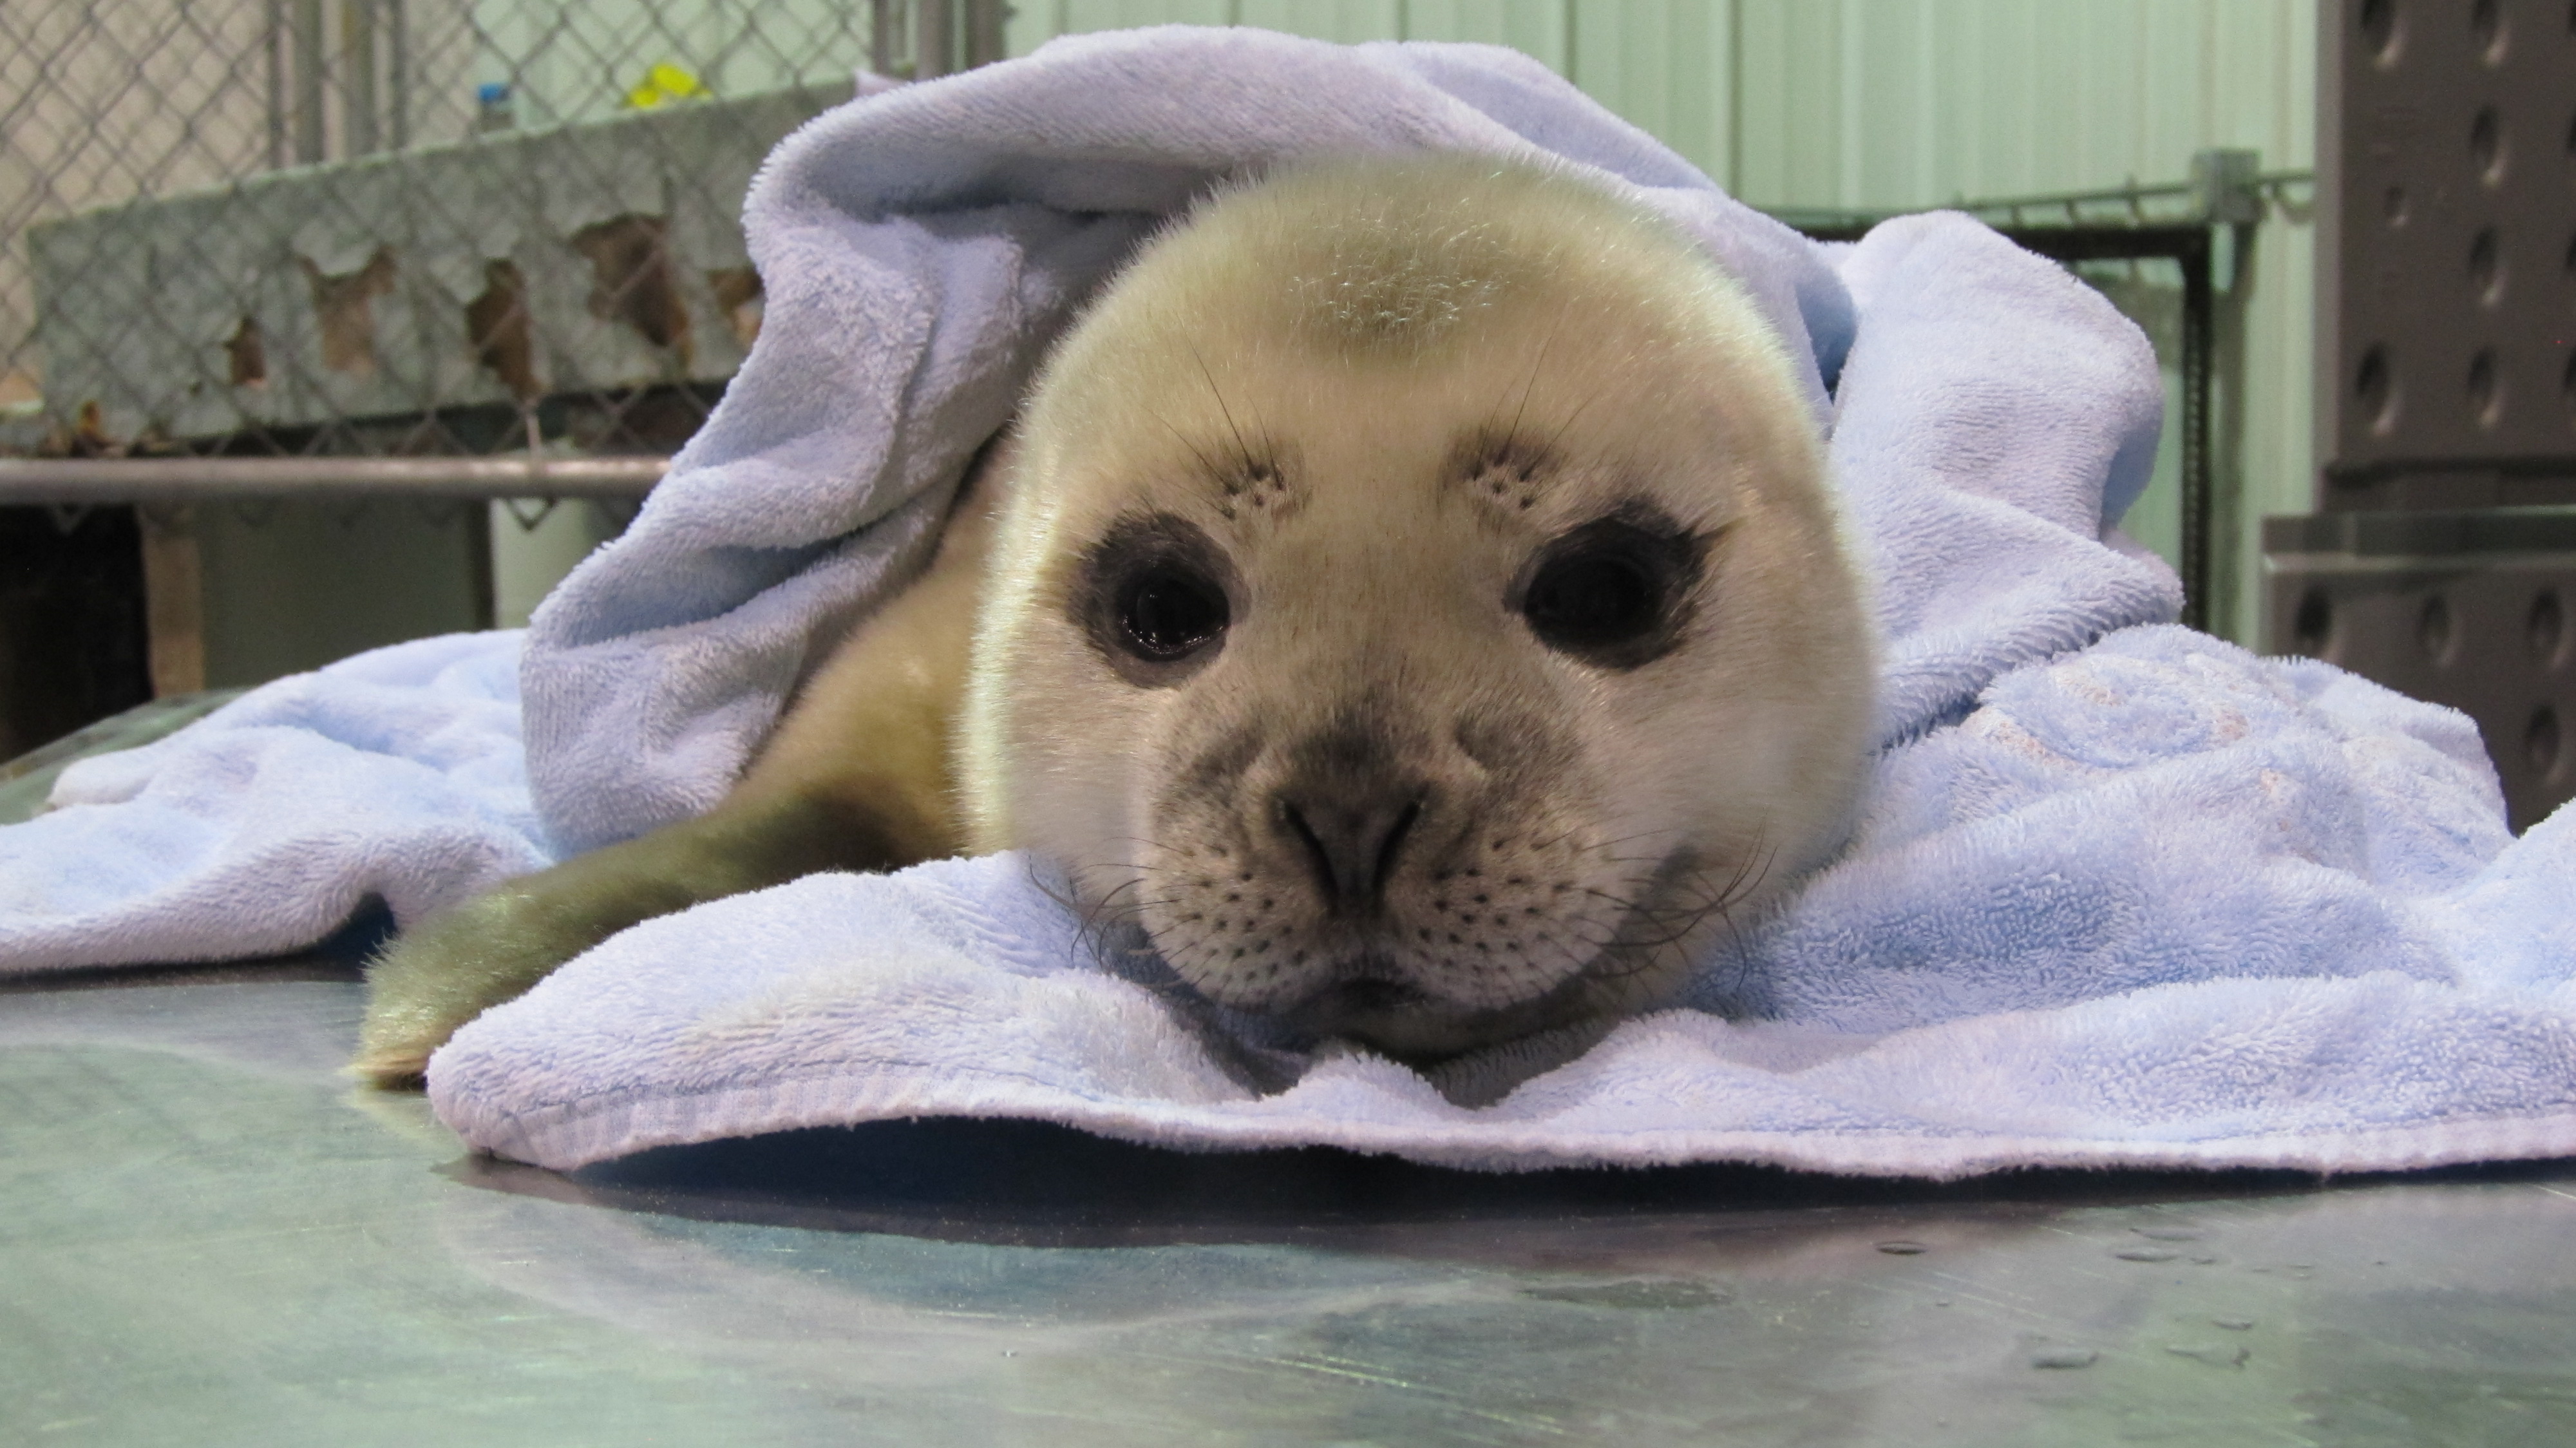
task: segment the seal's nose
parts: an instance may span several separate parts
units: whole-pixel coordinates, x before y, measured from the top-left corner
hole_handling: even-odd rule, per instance
[[[1408,836],[1423,812],[1424,791],[1416,784],[1373,772],[1340,779],[1311,780],[1282,789],[1276,797],[1274,816],[1280,828],[1300,846],[1329,913],[1346,916],[1371,914],[1378,908]]]

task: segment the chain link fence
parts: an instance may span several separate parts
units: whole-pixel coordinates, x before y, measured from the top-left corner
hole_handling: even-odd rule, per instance
[[[737,221],[746,187],[767,152],[802,121],[853,96],[864,71],[903,80],[1001,58],[1006,10],[997,0],[515,0],[0,0],[0,505],[0,575],[0,760],[147,700],[254,683],[407,637],[520,622],[556,578],[622,525],[668,455],[699,427],[760,329],[763,296]]]
[[[762,294],[737,225],[744,188],[766,151],[804,119],[851,96],[860,69],[908,77],[999,57],[1002,6],[929,0],[195,0],[105,0],[79,5],[8,0],[0,5],[0,456],[462,456],[511,449],[665,452],[693,431],[758,329]]]

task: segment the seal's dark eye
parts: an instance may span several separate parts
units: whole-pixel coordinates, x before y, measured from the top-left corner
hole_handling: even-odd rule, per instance
[[[1550,561],[1533,579],[1523,608],[1532,628],[1550,646],[1577,651],[1588,651],[1632,640],[1655,626],[1662,610],[1659,589],[1631,559],[1610,555],[1576,556]]]
[[[1073,621],[1112,671],[1139,688],[1178,686],[1216,657],[1243,594],[1229,556],[1196,524],[1168,514],[1143,514],[1118,521],[1088,550],[1067,601]]]
[[[1144,566],[1120,582],[1115,603],[1118,641],[1139,658],[1159,662],[1177,660],[1199,650],[1222,634],[1230,621],[1225,593],[1214,583],[1179,562],[1162,561]]]
[[[1705,545],[1648,504],[1634,504],[1564,534],[1535,555],[1513,600],[1538,642],[1597,667],[1631,669],[1662,655],[1679,643],[1689,612],[1689,597],[1700,573]]]

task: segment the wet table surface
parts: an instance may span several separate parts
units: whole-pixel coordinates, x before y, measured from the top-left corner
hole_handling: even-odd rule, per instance
[[[1893,1444],[2576,1444],[2576,1163],[2322,1182],[2304,1176],[2019,1174],[1942,1187],[1735,1169],[1483,1176],[1326,1151],[1188,1157],[1014,1123],[920,1122],[664,1150],[566,1175],[471,1156],[416,1097],[362,1091],[336,1072],[352,1044],[362,991],[348,966],[320,960],[229,970],[98,974],[0,987],[0,1442],[12,1444]]]

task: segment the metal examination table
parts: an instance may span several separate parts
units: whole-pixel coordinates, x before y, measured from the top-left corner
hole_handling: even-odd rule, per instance
[[[332,953],[233,968],[85,973],[0,986],[0,1444],[1250,1444],[2536,1445],[2576,1442],[2576,1162],[2323,1182],[2297,1175],[2016,1174],[1945,1187],[1732,1168],[1497,1178],[1323,1151],[1186,1157],[1013,1123],[921,1122],[667,1149],[565,1176],[470,1156],[415,1097],[372,1094],[338,1077],[362,1004],[354,958]]]

